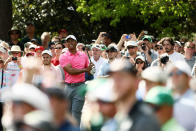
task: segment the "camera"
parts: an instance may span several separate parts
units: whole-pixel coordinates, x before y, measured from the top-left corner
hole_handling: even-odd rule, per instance
[[[17,61],[17,57],[12,57],[13,62],[14,61]]]
[[[169,60],[169,58],[168,54],[163,54],[162,56],[161,54],[160,61],[162,64],[166,64]]]
[[[141,46],[142,50],[146,51],[144,50],[146,50],[146,46],[144,42]]]
[[[127,39],[131,39],[131,36],[130,35],[126,35],[125,38]]]

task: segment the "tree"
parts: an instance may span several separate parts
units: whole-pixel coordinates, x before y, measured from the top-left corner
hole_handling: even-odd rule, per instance
[[[9,0],[0,0],[0,39],[4,40],[8,40],[8,32],[11,27],[12,23],[12,2]]]
[[[144,23],[144,28],[146,25],[148,29],[154,34],[159,36],[160,37],[167,35],[172,36],[179,36],[183,35],[190,34],[195,31],[196,20],[195,16],[196,2],[193,0],[103,0],[105,1],[99,0],[81,0],[78,2],[78,6],[77,11],[88,14],[90,17],[91,22],[97,21],[101,21],[104,19],[110,19],[110,25],[114,27],[119,26],[117,25],[126,19],[133,19]],[[133,28],[136,25],[132,25]]]

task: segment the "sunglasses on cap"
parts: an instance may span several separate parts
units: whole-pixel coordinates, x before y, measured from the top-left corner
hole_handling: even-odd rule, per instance
[[[182,73],[185,73],[180,70],[175,71],[177,72],[173,72],[169,73],[170,78],[171,77],[175,75],[179,75],[177,76],[184,74]]]
[[[136,47],[134,46],[128,46],[127,49],[129,50],[130,49],[134,49]]]
[[[141,61],[136,61],[136,64],[143,64],[145,62]]]

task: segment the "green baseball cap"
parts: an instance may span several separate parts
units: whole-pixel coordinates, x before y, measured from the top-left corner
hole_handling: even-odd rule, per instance
[[[147,35],[146,35],[142,38],[143,42],[145,40],[149,40],[147,41],[152,42],[152,37]]]
[[[166,105],[172,106],[174,103],[174,101],[170,90],[169,90],[165,87],[159,86],[155,86],[157,87],[154,87],[151,89],[150,90],[147,94],[145,98],[145,102],[159,106]]]

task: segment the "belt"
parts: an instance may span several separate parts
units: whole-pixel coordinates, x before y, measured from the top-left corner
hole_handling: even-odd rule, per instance
[[[66,82],[64,83],[68,86],[78,86],[82,84],[84,84],[84,82],[76,83],[66,83]]]

